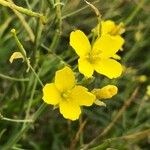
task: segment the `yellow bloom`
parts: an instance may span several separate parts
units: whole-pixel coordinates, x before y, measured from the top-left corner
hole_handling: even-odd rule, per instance
[[[113,36],[120,35],[125,32],[124,24],[122,23],[121,23],[118,25],[114,24],[116,23],[110,20],[105,20],[107,21],[102,21],[101,24],[101,35],[108,34],[112,35]],[[96,36],[98,36],[100,32],[100,24],[99,24],[92,30]]]
[[[102,101],[100,100],[105,99],[109,99],[113,97],[113,96],[117,94],[118,90],[118,88],[116,86],[112,85],[108,85],[106,86],[102,87],[104,88],[97,89],[93,89],[92,92],[96,97],[96,99],[94,103],[99,106],[106,106],[106,104]]]
[[[117,94],[118,90],[118,88],[116,86],[112,85],[109,85],[105,86],[103,88],[99,89],[95,89],[91,92],[96,96],[97,99],[107,99],[111,98],[115,95]]]
[[[148,79],[146,75],[141,75],[136,78],[139,82],[143,83],[147,81]]]
[[[92,93],[88,92],[88,89],[82,86],[78,85],[76,85],[75,78],[75,77],[72,70],[68,67],[64,67],[64,68],[56,72],[55,76],[55,80],[54,83],[49,83],[44,86],[43,91],[43,100],[47,103],[56,106],[56,104],[59,108],[61,114],[67,119],[74,120],[78,119],[81,112],[81,110],[80,106],[91,106],[95,100],[97,98]]]
[[[120,76],[122,72],[122,68],[121,64],[116,61],[113,59],[112,59],[120,48],[121,48],[124,42],[124,39],[119,36],[112,36],[108,34],[106,34],[97,39],[92,46],[91,46],[89,41],[86,35],[81,31],[80,30],[76,30],[76,31],[71,32],[70,37],[70,44],[74,49],[80,58],[79,57],[78,63],[79,67],[79,71],[87,77],[91,77],[93,74],[94,70],[99,73],[104,75],[111,79],[114,78],[118,77]]]

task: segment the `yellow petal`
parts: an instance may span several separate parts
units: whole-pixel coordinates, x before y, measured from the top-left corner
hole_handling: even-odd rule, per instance
[[[89,78],[90,77],[92,77],[94,70],[93,65],[92,67],[92,63],[91,65],[90,62],[85,58],[80,58],[78,61],[79,72],[83,74],[85,76]]]
[[[61,101],[61,103],[59,105],[59,109],[61,114],[62,114],[64,118],[68,119],[73,120],[73,121],[78,119],[81,113],[81,110],[78,104],[74,103],[69,100],[63,100],[65,101]]]
[[[109,33],[111,33],[115,27],[116,26],[114,22],[110,20],[105,20],[107,21],[102,21],[102,35]]]
[[[122,22],[117,25],[111,20],[105,20],[107,21],[102,21],[100,25],[100,23],[91,31],[97,36],[99,36],[100,30],[101,28],[101,35],[109,34],[113,36],[118,35],[120,35],[125,32],[125,28],[123,23]]]
[[[97,99],[107,99],[111,98],[115,95],[117,94],[118,90],[118,88],[116,86],[112,85],[109,85],[105,86],[103,88],[99,89],[95,89],[91,92],[96,96]]]
[[[91,46],[89,41],[87,37],[82,31],[78,30],[74,31],[72,31],[70,35],[70,44],[73,48],[77,54],[79,56],[83,56],[87,55],[90,51],[91,50]]]
[[[114,22],[110,20],[105,20],[107,21],[103,21],[102,24],[102,35],[107,34],[109,34],[113,36],[118,35],[120,35],[125,32],[124,24],[122,22],[118,24],[120,25],[116,25],[115,22]]]
[[[111,79],[114,78],[116,78],[120,76],[122,72],[123,69],[120,63],[112,59],[103,59],[105,60],[101,60],[94,65],[95,66],[95,70],[99,73],[104,75]]]
[[[71,99],[72,99],[77,103],[80,105],[89,106],[91,106],[95,100],[96,99],[95,95],[89,92],[88,93],[88,89],[82,86],[75,86],[72,91],[71,94]]]
[[[118,50],[122,48],[122,46],[124,43],[124,39],[120,36],[112,36],[107,34],[102,36],[96,40],[93,46],[93,50],[92,48],[93,53],[100,53],[101,57],[106,58],[114,56],[114,55]]]
[[[9,60],[11,64],[15,59],[19,59],[22,58],[24,61],[24,58],[22,54],[20,53],[22,52],[14,52],[11,56]]]
[[[111,57],[117,60],[121,60],[121,57],[119,55],[115,54]]]
[[[111,35],[120,35],[124,33],[125,31],[125,26],[123,22],[122,22],[117,25],[115,27],[111,32]]]
[[[65,67],[62,69],[57,71],[55,77],[55,84],[58,90],[61,90],[59,91],[63,92],[67,90],[72,89],[75,85],[75,77],[73,72],[70,68],[66,66],[67,67]]]
[[[49,104],[56,105],[61,101],[61,97],[59,92],[56,87],[54,83],[49,83],[51,84],[46,84],[43,89],[43,98],[41,99],[45,100],[43,101]]]

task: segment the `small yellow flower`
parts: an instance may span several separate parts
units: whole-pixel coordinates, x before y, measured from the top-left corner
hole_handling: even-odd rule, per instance
[[[70,44],[74,49],[80,58],[79,57],[78,63],[79,71],[87,77],[92,77],[94,70],[99,73],[104,75],[111,79],[114,78],[118,77],[120,76],[122,72],[122,68],[121,64],[116,61],[117,60],[112,59],[115,55],[120,48],[121,50],[121,48],[124,43],[124,39],[120,36],[112,36],[108,34],[106,34],[97,39],[91,47],[91,45],[87,37],[82,31],[78,30],[71,32],[70,37]]]
[[[146,75],[141,75],[136,78],[139,82],[143,83],[147,81],[148,79]]]
[[[96,96],[97,99],[107,99],[111,98],[115,95],[117,94],[118,90],[118,88],[116,86],[112,85],[109,85],[105,86],[103,88],[99,89],[95,89],[91,92]]]
[[[113,96],[117,94],[118,90],[118,88],[116,86],[112,85],[108,85],[106,86],[102,87],[104,88],[97,89],[93,89],[92,92],[96,97],[96,99],[94,103],[99,106],[106,106],[106,104],[102,101],[101,100],[105,99],[109,99],[113,97]]]
[[[102,21],[101,23],[101,27],[100,29],[100,24],[99,24],[92,30],[96,36],[98,36],[100,32],[101,29],[101,35],[108,34],[112,35],[113,36],[120,35],[125,32],[124,24],[122,23],[121,23],[118,25],[114,24],[116,23],[111,20],[105,20],[107,21]]]
[[[95,95],[87,91],[89,90],[83,86],[77,85],[76,86],[75,77],[72,70],[68,67],[64,67],[64,68],[56,72],[55,76],[55,80],[54,83],[49,83],[44,86],[43,91],[43,100],[47,103],[56,106],[58,106],[61,114],[62,114],[64,118],[72,120],[74,120],[78,119],[80,114],[81,114],[81,110],[80,106],[91,106],[95,100],[96,99]]]

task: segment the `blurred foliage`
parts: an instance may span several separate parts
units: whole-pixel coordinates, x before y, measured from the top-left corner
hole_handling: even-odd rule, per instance
[[[118,22],[124,22],[126,26],[126,31],[123,35],[126,41],[122,51],[118,52],[122,58],[121,61],[125,68],[122,76],[118,79],[110,80],[96,74],[96,79],[84,83],[90,90],[94,87],[100,87],[111,83],[117,85],[119,89],[119,94],[110,100],[106,100],[107,107],[92,106],[91,108],[84,108],[83,113],[79,121],[71,122],[62,118],[57,109],[55,110],[50,106],[46,106],[40,115],[34,123],[17,123],[4,120],[0,120],[0,150],[10,149],[43,150],[53,149],[51,150],[78,149],[84,149],[89,146],[94,150],[149,150],[150,144],[150,100],[146,93],[146,89],[150,82],[149,78],[150,74],[150,53],[149,49],[150,45],[150,28],[149,24],[150,20],[150,4],[149,0],[90,0],[90,2],[98,8],[101,14],[103,19],[110,19]],[[9,118],[18,119],[25,118],[30,99],[33,102],[29,113],[29,117],[36,112],[42,102],[42,88],[31,71],[26,72],[27,66],[20,59],[11,64],[8,62],[12,52],[19,50],[16,43],[10,32],[12,28],[16,29],[18,37],[25,49],[33,67],[44,84],[52,81],[56,70],[61,68],[65,64],[72,65],[77,72],[77,56],[69,45],[69,35],[71,31],[78,28],[83,30],[86,34],[90,34],[91,30],[97,25],[97,19],[93,10],[82,0],[62,0],[60,5],[57,0],[54,4],[52,0],[43,1],[37,0],[13,0],[16,5],[44,14],[47,18],[47,22],[43,25],[39,18],[29,16],[0,5],[0,113],[4,116]],[[61,7],[61,17],[60,19],[57,9],[59,4]],[[140,79],[141,75],[147,76],[147,81],[141,81]],[[84,77],[76,73],[79,80]],[[110,129],[105,133],[101,135],[106,130],[109,125]],[[19,81],[19,79],[27,79],[24,81]],[[24,126],[29,126],[24,130]],[[94,138],[95,140],[91,143]],[[11,0],[6,0],[10,2]]]

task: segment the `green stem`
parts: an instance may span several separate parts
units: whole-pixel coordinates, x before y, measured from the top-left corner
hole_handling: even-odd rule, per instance
[[[13,34],[13,38],[14,37],[18,47],[24,58],[26,62],[28,61],[26,56],[26,52],[23,46],[20,42],[16,34],[16,30],[14,29],[12,29],[11,32]]]
[[[27,64],[28,68],[31,69],[31,70],[39,82],[42,87],[44,86],[42,82],[37,74],[34,69],[31,65],[29,59],[27,57],[26,52],[23,46],[19,40],[16,34],[15,28],[14,30],[13,28],[11,31],[14,37],[18,47],[24,58],[24,59]]]
[[[34,83],[31,93],[30,97],[27,108],[26,113],[25,119],[29,118],[29,115],[32,104],[35,91],[37,84],[37,77],[34,82]],[[26,125],[26,123],[24,123],[22,128],[24,128]]]
[[[62,16],[62,20],[74,15],[75,15],[88,8],[89,7],[91,6],[87,5],[77,10],[70,13],[65,14],[67,15]],[[95,4],[99,2],[99,0],[98,0],[94,2],[92,3]]]
[[[32,29],[26,21],[24,16],[22,15],[24,14],[22,14],[16,10],[14,9],[11,10],[16,14],[16,15],[19,19],[24,28],[27,32],[32,42],[34,42],[35,37],[33,33]],[[12,0],[6,0],[9,2],[14,4]]]
[[[98,32],[98,37],[102,36],[101,35],[101,16],[102,16],[97,8],[92,4],[85,0],[84,0],[93,10],[95,13],[97,17],[98,25],[98,29],[99,27]],[[96,37],[93,36],[94,39]],[[93,43],[93,38],[92,40]]]
[[[35,71],[33,67],[29,64],[30,68],[37,79],[42,87],[44,87],[44,86],[41,80],[38,75]]]
[[[37,60],[39,53],[38,48],[41,38],[43,29],[43,25],[41,21],[39,20],[41,19],[39,19],[36,25],[35,36],[35,44],[33,52],[33,61],[34,59],[33,63],[37,64]],[[45,7],[44,2],[45,1],[40,1],[39,6],[42,8],[39,8],[39,9],[41,13],[44,9],[44,5]]]
[[[36,78],[32,89],[30,98],[28,104],[26,112],[26,116],[25,119],[29,118],[29,115],[32,104],[34,94],[36,87],[37,83],[37,79]]]
[[[135,140],[133,141],[146,138],[150,133],[150,129],[145,129],[145,130],[134,133],[127,135],[119,137],[110,138],[103,141],[103,143],[95,147],[87,149],[89,150],[100,150],[107,149],[112,143],[116,141],[120,143],[122,142],[120,141],[127,141],[125,142],[130,141]],[[85,150],[86,150],[86,149],[82,149]]]
[[[4,150],[10,150],[21,138],[24,133],[29,129],[31,124],[29,122],[27,125],[14,135],[12,137],[2,148]],[[35,121],[39,116],[45,109],[47,105],[44,103],[42,104],[41,105],[37,111],[35,112],[31,118],[33,121],[34,123]]]
[[[39,13],[34,12],[30,10],[24,8],[16,5],[10,2],[4,0],[0,0],[0,4],[6,7],[8,7],[12,9],[14,9],[24,14],[34,17],[42,17],[43,15]]]
[[[54,1],[52,0],[47,0],[48,3],[51,9],[52,8],[54,7]]]
[[[29,78],[17,78],[8,76],[0,73],[0,78],[1,78],[14,81],[21,81],[19,82],[29,81]]]
[[[56,0],[56,4],[55,2],[56,8],[56,14],[58,21],[58,26],[59,34],[61,34],[62,18],[61,17],[61,4],[60,0]]]
[[[31,9],[31,7],[28,0],[25,0],[27,6],[30,11]]]
[[[136,6],[135,8],[131,14],[132,15],[128,15],[130,16],[124,21],[125,25],[128,25],[133,19],[137,14],[143,6],[144,4],[147,0],[142,0],[137,4],[137,8]]]
[[[50,46],[50,50],[56,49],[55,48],[59,40],[62,30],[62,24],[61,9],[61,4],[60,0],[55,0],[56,11],[57,23],[57,28],[53,37],[52,42]]]
[[[148,96],[144,96],[141,101],[139,107],[137,111],[137,113],[135,117],[134,125],[137,125],[138,122],[140,117],[139,116],[143,108],[144,104],[149,98]]]
[[[33,120],[25,119],[26,120],[17,119],[13,119],[4,117],[1,113],[0,116],[0,120],[9,121],[9,122],[22,123],[26,123],[24,122],[28,123],[26,122],[30,123],[28,122],[33,122]]]
[[[62,58],[54,52],[49,48],[47,47],[43,44],[41,44],[41,48],[42,47],[49,52],[51,53],[49,54],[51,54],[55,57],[62,63],[66,65],[70,65],[68,63],[63,60],[63,58]]]

